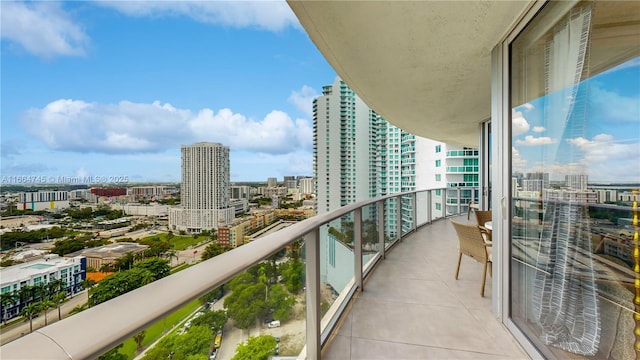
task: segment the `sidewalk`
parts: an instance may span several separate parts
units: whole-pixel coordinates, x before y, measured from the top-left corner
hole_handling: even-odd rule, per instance
[[[29,333],[30,328],[28,319],[3,328],[0,333],[0,345],[3,345]],[[61,314],[63,319],[69,315],[69,314],[76,306],[83,305],[87,302],[87,290],[83,290],[66,301],[61,307]],[[58,307],[48,310],[46,317],[48,325],[59,321],[58,316]],[[41,314],[37,317],[33,318],[33,331],[44,327],[45,319],[44,314]]]

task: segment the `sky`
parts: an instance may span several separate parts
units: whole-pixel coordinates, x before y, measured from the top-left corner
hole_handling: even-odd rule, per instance
[[[514,107],[512,115],[512,161],[513,171],[525,174],[529,172],[548,172],[551,180],[564,180],[564,175],[575,174],[586,174],[590,183],[640,183],[640,57],[636,57],[604,72],[597,74],[581,82],[576,99],[583,99],[584,107],[576,106],[567,118],[562,117],[563,109],[557,109],[567,105],[567,92],[558,91]]]
[[[0,83],[1,149],[0,168],[3,184],[44,179],[54,181],[67,177],[126,179],[130,182],[180,182],[180,146],[202,141],[218,142],[230,148],[231,181],[265,181],[269,176],[281,179],[286,175],[312,175],[312,100],[321,94],[322,86],[333,83],[336,74],[319,52],[284,1],[236,2],[205,1],[193,2],[144,1],[118,2],[98,1],[42,2],[1,1]]]

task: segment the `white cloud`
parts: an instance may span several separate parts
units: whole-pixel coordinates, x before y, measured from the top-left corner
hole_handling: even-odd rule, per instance
[[[220,142],[234,150],[282,154],[302,149],[307,150],[312,148],[312,128],[308,121],[300,119],[294,121],[285,112],[274,110],[260,120],[247,119],[243,114],[234,113],[229,109],[222,109],[217,112],[205,108],[196,113],[186,109],[178,109],[169,104],[157,102],[148,104],[123,101],[117,104],[88,103],[80,100],[61,99],[50,103],[41,109],[31,109],[23,114],[22,122],[27,131],[33,136],[42,140],[50,149],[77,152],[114,153],[141,153],[158,152],[170,149],[177,149],[180,145],[200,141]]]
[[[523,172],[524,173],[526,169],[527,165],[527,160],[523,158],[519,152],[519,150],[514,147],[512,147],[512,163],[513,171]]]
[[[284,1],[182,1],[99,1],[100,5],[113,8],[129,16],[173,16],[177,15],[190,17],[200,22],[238,28],[257,28],[272,31],[280,31],[290,26],[300,27],[299,22],[290,8]]]
[[[310,117],[314,116],[313,115],[312,103],[314,98],[318,97],[318,93],[311,86],[304,85],[300,91],[293,91],[288,100],[291,104],[292,103],[300,110]]]
[[[529,103],[526,103],[520,106],[523,107],[526,111],[530,111],[534,109],[535,108],[533,104]]]
[[[552,144],[556,142],[555,140],[549,137],[536,137],[529,135],[525,137],[525,140],[518,140],[516,141],[516,145],[525,146],[535,146]]]
[[[310,148],[312,143],[312,129],[308,122],[303,120],[294,121],[284,112],[275,110],[270,113],[261,121],[250,120],[240,114],[235,114],[229,109],[223,109],[216,113],[209,109],[204,109],[193,119],[189,121],[188,124],[196,141],[203,141],[212,137],[221,138],[220,142],[235,149],[277,154],[287,153],[299,148]]]
[[[525,133],[529,131],[530,126],[527,120],[526,120],[521,112],[513,110],[512,113],[512,136],[517,136]]]
[[[19,45],[32,54],[46,58],[51,58],[57,56],[74,56],[83,55],[89,42],[88,37],[80,27],[72,21],[62,8],[60,3],[45,1],[22,2],[12,1],[2,1],[0,5],[1,9],[1,37]]]
[[[546,128],[542,126],[534,126],[532,130],[532,131],[537,133],[541,133],[547,130],[546,129]]]
[[[618,181],[633,181],[637,182],[640,177],[640,143],[638,138],[631,141],[619,141],[609,134],[598,134],[590,140],[580,137],[566,140],[568,143],[574,146],[582,152],[582,158],[580,161],[580,165],[588,170],[589,178],[595,180]]]

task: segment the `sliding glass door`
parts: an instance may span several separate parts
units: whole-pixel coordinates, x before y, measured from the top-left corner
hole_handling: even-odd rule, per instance
[[[640,252],[637,204],[640,194],[640,2],[586,2],[550,2],[541,9],[511,43],[509,49],[509,87],[511,150],[511,182],[509,245],[509,306],[511,320],[542,354],[551,358],[639,359],[640,338],[640,284]]]

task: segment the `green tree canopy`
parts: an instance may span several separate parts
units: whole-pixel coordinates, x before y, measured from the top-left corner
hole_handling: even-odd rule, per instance
[[[212,242],[206,247],[201,256],[202,261],[212,258],[225,252],[229,250],[229,248],[228,247],[224,247],[220,245],[216,242]]]
[[[171,268],[168,261],[163,259],[157,258],[150,258],[137,263],[134,266],[134,268],[143,269],[150,271],[153,275],[155,280],[168,276],[170,273]]]
[[[267,314],[268,309],[265,302],[265,285],[261,283],[257,284],[239,284],[233,289],[231,294],[224,299],[224,305],[227,309],[227,313],[229,317],[234,319],[238,327],[245,329],[249,328],[257,319]]]
[[[186,360],[207,360],[210,347],[213,336],[213,332],[206,326],[198,326],[192,325],[187,332],[181,335],[173,334],[169,335],[163,339],[155,346],[148,351],[143,358],[145,360],[159,359]]]
[[[298,293],[302,289],[304,282],[304,270],[305,268],[303,263],[300,259],[289,261],[280,265],[281,271],[282,280],[284,284],[290,292],[294,293]]]
[[[213,333],[223,329],[224,326],[228,319],[225,310],[218,310],[216,311],[206,311],[203,315],[192,320],[192,326],[197,326],[199,325],[206,326],[212,329]]]
[[[148,270],[143,268],[135,268],[125,271],[117,272],[105,278],[90,290],[89,305],[94,306],[135,289],[144,285],[147,280],[145,279],[154,278],[154,274]]]
[[[283,321],[287,320],[291,317],[291,313],[292,309],[296,302],[296,300],[283,286],[279,284],[274,284],[271,288],[269,292],[269,296],[267,301],[267,305],[269,309],[273,309],[273,315],[274,319]]]
[[[236,352],[232,360],[266,360],[274,354],[277,342],[271,335],[263,335],[259,336],[252,336],[245,342],[238,345]]]

